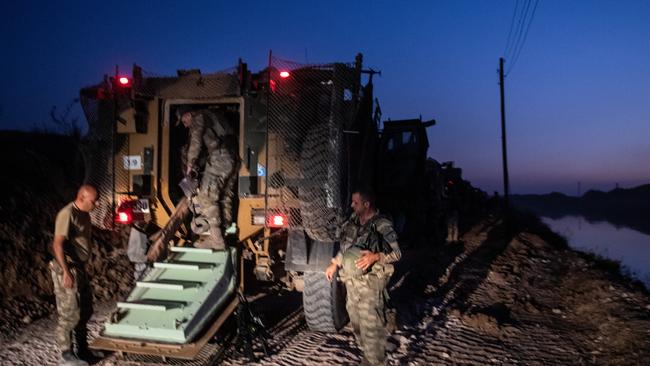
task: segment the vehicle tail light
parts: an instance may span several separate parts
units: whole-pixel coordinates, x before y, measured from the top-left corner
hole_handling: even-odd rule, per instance
[[[132,216],[129,212],[125,211],[121,211],[117,213],[116,218],[116,222],[123,224],[130,224],[132,221]]]
[[[145,214],[149,213],[149,207],[148,200],[144,199],[139,200],[137,199],[128,199],[120,202],[120,203],[116,211],[115,219],[115,223],[120,224],[128,225],[133,223],[134,221],[139,222],[145,221]]]
[[[288,225],[287,215],[281,212],[270,212],[268,213],[266,223],[267,221],[267,226],[276,228],[287,227]]]
[[[275,228],[287,227],[289,223],[286,214],[282,212],[275,211],[269,211],[267,212],[263,209],[253,209],[251,213],[251,224],[256,225],[262,226],[264,225]]]
[[[284,215],[279,214],[275,214],[269,217],[270,221],[269,226],[274,227],[282,227],[286,226],[286,219]]]

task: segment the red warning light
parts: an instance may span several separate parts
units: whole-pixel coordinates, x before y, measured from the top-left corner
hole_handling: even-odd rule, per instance
[[[278,226],[283,226],[284,224],[284,217],[280,215],[274,215],[273,218],[273,225]]]
[[[131,220],[131,216],[126,212],[118,212],[116,219],[117,222],[119,223],[126,224],[130,224]]]
[[[124,224],[128,225],[137,222],[145,222],[145,214],[143,211],[142,200],[127,199],[120,202],[114,217],[115,223],[120,224]]]
[[[128,86],[130,83],[130,79],[127,77],[119,77],[119,79],[118,80],[120,85],[124,86]]]
[[[269,215],[267,220],[268,226],[273,227],[283,227],[287,225],[287,220],[285,215],[281,213],[275,213],[277,214]]]
[[[290,75],[291,74],[287,71],[281,71],[279,75],[280,75],[281,78],[288,78]]]

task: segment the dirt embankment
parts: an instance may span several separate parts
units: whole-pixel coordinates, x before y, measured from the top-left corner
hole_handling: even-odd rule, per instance
[[[650,358],[650,296],[641,283],[622,276],[617,264],[574,251],[568,248],[565,240],[552,232],[535,218],[519,216],[509,225],[499,224],[476,227],[466,235],[461,254],[453,258],[438,282],[432,293],[442,310],[434,319],[445,324],[444,330],[436,330],[435,341],[446,349],[445,353],[455,360],[479,360],[481,354],[492,354],[485,361],[496,360],[500,363],[545,364],[601,364],[640,365]],[[476,350],[468,354],[467,349]]]
[[[83,181],[83,160],[77,148],[78,143],[74,138],[58,135],[3,131],[0,135],[0,165],[4,170],[0,177],[0,245],[2,252],[0,259],[0,334],[8,338],[20,327],[44,316],[50,315],[55,309],[51,278],[47,263],[50,258],[48,250],[52,240],[54,218],[59,209],[74,199],[78,187]],[[93,260],[87,268],[93,279],[94,297],[100,301],[113,299],[128,289],[129,277],[132,272],[117,239],[112,233],[95,230]]]

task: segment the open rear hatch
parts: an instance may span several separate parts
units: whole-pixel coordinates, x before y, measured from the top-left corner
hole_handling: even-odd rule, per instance
[[[91,348],[115,351],[148,354],[188,359],[192,359],[214,334],[225,320],[236,308],[238,301],[236,294],[238,265],[237,251],[234,247],[220,251],[187,247],[172,247],[170,257],[163,262],[156,262],[150,272],[138,281],[126,300],[117,303],[117,309],[106,322],[101,335],[92,342]]]

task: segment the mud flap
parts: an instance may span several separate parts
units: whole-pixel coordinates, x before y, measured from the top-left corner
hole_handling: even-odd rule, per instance
[[[297,229],[290,229],[288,234],[286,260],[285,265],[286,270],[303,272],[308,271],[319,271],[323,272],[337,252],[339,248],[339,242],[328,242],[312,240],[307,236],[303,230]]]
[[[148,239],[145,233],[140,231],[133,227],[131,227],[128,242],[127,255],[130,261],[134,263],[143,263],[147,261],[146,255],[148,248]]]

